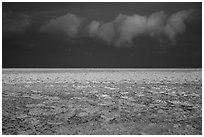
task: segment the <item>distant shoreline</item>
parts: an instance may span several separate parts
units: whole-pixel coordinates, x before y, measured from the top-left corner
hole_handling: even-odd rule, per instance
[[[202,68],[2,68],[2,70],[202,70]]]
[[[202,68],[2,68],[2,73],[60,73],[71,72],[76,73],[93,72],[146,72],[159,72],[157,71],[166,72],[187,72],[198,71],[202,71]]]

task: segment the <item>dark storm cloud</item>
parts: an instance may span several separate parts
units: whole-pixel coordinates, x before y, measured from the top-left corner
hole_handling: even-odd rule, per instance
[[[169,16],[164,13],[163,11],[155,12],[148,16],[143,16],[136,14],[130,16],[122,14],[120,14],[112,21],[107,23],[103,23],[103,24],[97,21],[93,21],[89,24],[88,29],[89,36],[94,37],[98,37],[104,40],[109,44],[112,44],[118,47],[121,46],[126,46],[131,44],[133,39],[134,38],[140,35],[148,35],[157,39],[160,41],[163,40],[163,36],[164,36],[174,44],[175,44],[177,35],[182,33],[185,32],[186,26],[185,21],[192,15],[193,11],[193,9],[189,9],[191,10],[187,10],[179,11]]]
[[[78,30],[83,20],[82,18],[76,16],[76,15],[69,13],[65,14],[67,15],[63,15],[59,17],[54,18],[50,20],[42,26],[41,25],[40,32],[49,33],[61,33],[68,36],[69,37],[75,37],[78,32]]]
[[[11,34],[20,34],[18,33],[22,34],[25,33],[27,28],[29,27],[31,23],[31,19],[30,16],[27,15],[23,13],[15,13],[11,11],[7,12],[3,12],[2,15],[2,21],[3,19],[2,24],[3,36],[7,36]]]

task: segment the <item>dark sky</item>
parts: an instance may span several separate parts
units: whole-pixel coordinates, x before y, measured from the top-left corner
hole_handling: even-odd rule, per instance
[[[2,60],[3,68],[94,68],[187,68],[202,68],[202,3],[194,2],[196,3],[160,3],[156,2],[152,3],[147,2],[143,3],[114,3],[98,3],[100,2],[92,3],[88,2],[84,3],[80,2],[74,3],[69,2],[65,3],[60,2],[56,3],[41,3],[3,2],[2,21]]]

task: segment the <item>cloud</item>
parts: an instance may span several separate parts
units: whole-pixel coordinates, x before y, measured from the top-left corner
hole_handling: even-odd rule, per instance
[[[98,35],[97,34],[99,30],[100,24],[100,22],[96,21],[92,21],[88,26],[88,32],[90,36]]]
[[[109,44],[117,47],[124,46],[131,46],[133,42],[133,39],[139,36],[148,36],[157,39],[160,43],[164,42],[168,42],[172,43],[172,45],[176,43],[176,39],[177,35],[182,34],[186,29],[186,21],[190,20],[191,17],[194,10],[190,9],[188,10],[179,11],[170,15],[165,14],[164,11],[159,11],[151,14],[147,16],[135,14],[130,16],[124,14],[120,14],[114,18],[111,22],[101,22],[94,20],[89,23],[87,27],[89,37],[94,37],[99,38],[103,40]],[[83,18],[77,16],[71,13],[67,13],[67,14],[62,16],[56,17],[43,24],[40,28],[40,32],[47,33],[54,33],[63,34],[68,37],[76,37],[81,27],[83,22]]]
[[[169,39],[175,43],[176,41],[175,37],[177,34],[181,34],[181,33],[185,32],[186,27],[185,22],[185,21],[193,12],[192,8],[191,10],[187,10],[176,12],[178,13],[173,14],[169,17],[167,21],[167,25],[165,27],[166,34],[168,35]]]
[[[176,36],[185,32],[186,26],[185,21],[192,15],[193,11],[191,8],[190,10],[186,10],[180,11],[169,16],[162,11],[156,12],[148,16],[143,16],[135,14],[135,15],[130,16],[122,14],[119,14],[114,20],[110,22],[104,23],[103,24],[97,21],[93,21],[89,23],[88,30],[89,36],[93,37],[97,37],[102,39],[108,43],[108,44],[112,44],[116,46],[127,46],[131,45],[132,42],[135,37],[142,35],[146,35],[157,39],[160,41],[168,40],[172,42],[172,44],[176,44]]]
[[[94,21],[90,23],[88,27],[89,35],[92,36],[96,35],[104,40],[110,44],[111,44],[113,38],[115,31],[114,33],[113,25],[112,23],[108,23],[101,25],[100,24],[98,21]]]
[[[123,20],[122,24],[121,24],[119,29],[120,35],[118,38],[119,41],[115,44],[119,45],[117,44],[121,45],[123,42],[130,43],[132,42],[133,37],[136,37],[141,34],[144,33],[146,27],[145,25],[147,21],[146,17],[144,16],[136,15],[132,15],[134,16],[127,16],[125,20]]]
[[[11,34],[21,34],[26,32],[26,30],[31,23],[31,19],[28,15],[20,13],[14,13],[10,11],[11,12],[2,12],[2,27],[3,35],[6,36],[7,36]]]
[[[66,13],[68,14],[55,18],[54,18],[50,20],[46,23],[41,26],[40,31],[40,32],[49,33],[60,33],[65,35],[69,37],[75,37],[78,32],[80,26],[83,20],[82,18],[76,16],[76,15],[70,13]]]

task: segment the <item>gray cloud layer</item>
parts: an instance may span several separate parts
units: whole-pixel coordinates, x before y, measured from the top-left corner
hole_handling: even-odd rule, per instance
[[[41,25],[40,32],[51,33],[61,33],[70,37],[75,37],[78,31],[79,27],[83,20],[82,18],[76,16],[76,15],[68,13],[68,14],[55,18],[54,18],[50,20],[42,26]]]
[[[109,44],[113,45],[117,47],[124,46],[131,46],[133,39],[140,35],[144,35],[152,37],[156,39],[160,42],[169,41],[173,44],[177,43],[176,42],[176,36],[185,32],[186,28],[186,21],[190,19],[194,10],[190,9],[188,10],[179,11],[173,14],[169,15],[165,14],[163,11],[155,12],[148,16],[143,16],[135,14],[131,16],[120,14],[113,20],[109,22],[103,23],[94,20],[89,23],[87,27],[88,32],[88,36],[93,38],[97,37],[105,41]],[[79,31],[80,27],[83,22],[82,18],[70,13],[68,13],[65,15],[54,18],[50,20],[46,23],[41,26],[40,32],[47,33],[60,33],[65,35],[69,37],[75,37]]]
[[[162,11],[156,12],[148,16],[141,16],[136,14],[131,16],[120,14],[112,21],[107,23],[103,23],[103,24],[97,21],[93,21],[89,24],[88,29],[89,36],[101,38],[109,44],[113,44],[116,46],[126,46],[131,44],[133,39],[134,38],[140,35],[147,35],[151,37],[153,37],[161,41],[165,38],[164,37],[172,42],[172,44],[175,44],[177,35],[182,33],[185,32],[186,27],[185,22],[191,15],[193,11],[191,8],[190,10],[186,10],[180,11],[169,16],[167,15]]]
[[[7,12],[3,12],[2,15],[2,30],[4,34],[4,36],[6,36],[10,34],[14,34],[25,33],[27,28],[31,23],[31,18],[27,15],[20,13]]]

